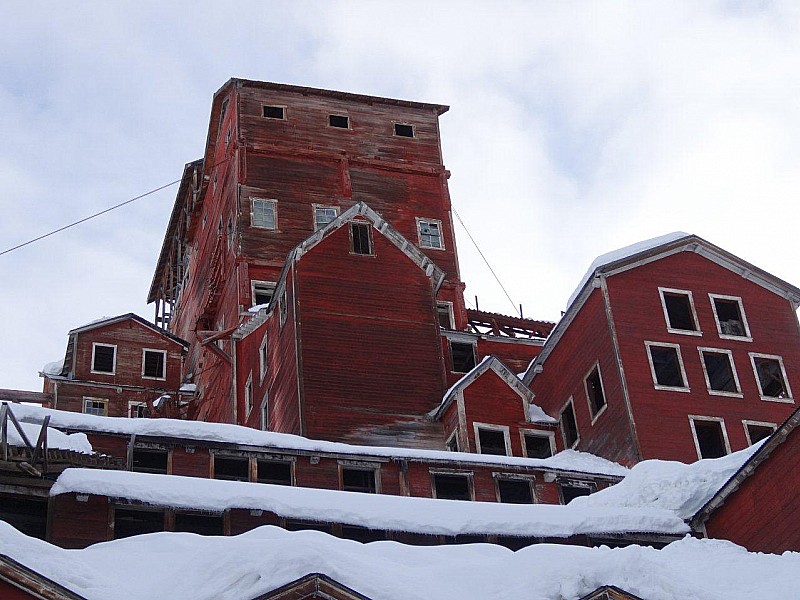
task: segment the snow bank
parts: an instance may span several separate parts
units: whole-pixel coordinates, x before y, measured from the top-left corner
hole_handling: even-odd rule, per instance
[[[674,600],[679,597],[700,600],[749,600],[753,598],[785,598],[800,586],[800,554],[775,555],[753,554],[729,542],[686,538],[659,550],[635,546],[618,549],[537,544],[515,552],[488,544],[427,547],[408,546],[393,542],[362,544],[312,531],[290,532],[274,527],[263,527],[235,537],[205,537],[182,533],[158,533],[98,544],[83,550],[65,550],[26,536],[0,521],[0,552],[90,600],[119,600],[122,589],[126,600],[165,598],[172,600],[250,600],[311,573],[322,573],[368,597],[381,600],[468,600],[477,599],[576,600],[604,585],[614,585],[647,600]]]
[[[83,433],[66,434],[49,426],[47,429],[47,442],[48,448],[55,449],[69,450],[86,454],[91,454],[93,450],[87,436]],[[41,429],[41,425],[21,422],[20,425],[24,432],[30,443],[35,446]],[[24,446],[25,444],[13,424],[9,422],[7,431],[9,444],[13,446]],[[12,408],[16,417],[17,414],[17,404]]]
[[[635,255],[688,236],[688,233],[677,231],[661,236],[639,242],[601,255],[595,259],[568,300],[567,309],[571,306],[578,296],[585,285],[593,276],[596,270],[603,266]]]
[[[13,412],[19,420],[31,423],[41,423],[45,416],[51,416],[50,426],[66,429],[133,435],[175,437],[200,441],[230,443],[287,450],[297,450],[324,453],[352,454],[422,461],[432,460],[478,464],[529,467],[624,477],[630,471],[625,467],[591,454],[569,450],[545,459],[534,459],[442,451],[355,445],[310,439],[294,435],[263,431],[235,425],[170,419],[134,419],[119,417],[106,417],[48,409],[36,406],[14,405]]]
[[[60,375],[63,368],[64,362],[64,358],[60,359],[60,360],[48,363],[43,366],[41,372],[47,375]]]
[[[555,505],[521,505],[445,500],[271,485],[265,484],[95,469],[67,469],[59,477],[49,492],[53,496],[71,492],[120,497],[147,503],[179,508],[221,511],[231,508],[268,510],[286,518],[317,521],[329,521],[378,529],[445,535],[476,534],[545,537],[566,537],[583,534],[592,535],[628,532],[649,532],[680,535],[689,531],[688,526],[671,512],[659,508],[579,507]]]
[[[539,406],[531,402],[528,406],[528,412],[529,420],[533,423],[541,423],[554,424],[558,423],[558,420],[548,414]]]
[[[605,507],[650,507],[670,510],[683,519],[690,519],[764,443],[763,442],[721,458],[700,460],[691,464],[670,461],[654,460],[643,461],[632,468],[629,474],[622,482],[589,496],[575,499],[571,504],[594,508]]]

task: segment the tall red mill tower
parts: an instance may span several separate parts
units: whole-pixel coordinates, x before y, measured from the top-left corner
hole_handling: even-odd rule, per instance
[[[537,352],[551,325],[468,311],[464,304],[445,169],[442,159],[437,118],[449,107],[263,82],[231,79],[214,96],[204,158],[187,165],[162,248],[148,300],[156,303],[156,322],[190,343],[185,377],[197,384],[197,394],[186,412],[190,418],[237,423],[318,438],[393,445],[445,447],[442,426],[427,416],[440,405],[444,392],[484,355],[496,354],[519,373]]]

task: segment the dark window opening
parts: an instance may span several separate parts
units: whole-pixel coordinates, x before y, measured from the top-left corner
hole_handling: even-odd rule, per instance
[[[249,481],[249,460],[244,457],[230,457],[214,455],[214,479],[242,481]]]
[[[0,520],[5,521],[21,532],[29,536],[44,540],[46,537],[48,505],[46,499],[42,500],[28,497],[8,496],[0,496]]]
[[[503,431],[491,429],[479,428],[478,433],[481,454],[502,455],[507,455],[505,440],[505,435]]]
[[[132,454],[132,470],[136,472],[167,474],[168,470],[168,450],[154,449],[134,448]]]
[[[533,497],[530,481],[511,479],[498,479],[497,484],[500,498],[500,502],[504,503],[523,504],[533,504]]]
[[[143,534],[160,532],[165,530],[164,521],[164,511],[159,511],[123,509],[118,508],[114,510],[114,539],[120,539]]]
[[[144,350],[144,376],[154,378],[165,378],[165,353],[160,351],[152,351]]]
[[[293,520],[286,520],[284,528],[289,531],[298,531],[307,530],[318,531],[330,534],[332,534],[332,528],[330,524],[309,521]]]
[[[702,459],[713,458],[718,458],[726,455],[727,451],[724,439],[721,422],[713,421],[695,420],[693,422],[701,457]]]
[[[751,445],[755,444],[758,442],[771,436],[775,429],[774,427],[766,425],[748,424],[746,426]]]
[[[373,253],[371,234],[371,227],[369,224],[361,223],[351,223],[351,250],[353,254],[368,255],[372,255]]]
[[[544,436],[532,434],[526,434],[524,437],[525,440],[526,454],[528,458],[547,458],[552,456],[552,448],[550,436]]]
[[[396,123],[394,125],[394,134],[397,136],[413,138],[414,136],[414,129],[412,125]]]
[[[349,117],[342,115],[329,115],[329,125],[332,127],[349,129]]]
[[[727,353],[709,352],[703,351],[702,355],[708,378],[709,390],[738,393],[739,391],[735,378],[730,357]]]
[[[109,373],[114,373],[114,361],[116,348],[112,346],[106,346],[96,345],[94,348],[94,357],[92,370],[96,372]]]
[[[755,365],[758,378],[763,396],[778,398],[788,398],[789,396],[779,360],[761,357],[754,357],[753,360]]]
[[[671,329],[687,331],[697,331],[698,329],[694,318],[689,295],[685,294],[664,292],[663,296],[669,322],[668,324]]]
[[[223,123],[225,119],[229,102],[229,98],[225,98],[222,103],[221,106],[219,120],[220,127]]]
[[[224,520],[221,514],[208,515],[204,514],[175,512],[175,520],[174,531],[193,533],[210,536],[220,536],[224,535]]]
[[[381,541],[386,539],[386,532],[383,530],[376,530],[363,527],[347,525],[343,525],[341,528],[342,533],[340,537],[364,543],[376,541]]]
[[[288,462],[261,460],[257,460],[257,481],[261,483],[292,486],[292,463]]]
[[[268,106],[266,105],[262,107],[263,113],[263,117],[267,118],[276,119],[285,119],[285,108],[281,106]]]
[[[741,337],[746,336],[746,332],[739,302],[737,300],[733,300],[714,298],[713,300],[721,334]]]
[[[562,501],[564,505],[568,504],[577,497],[587,496],[593,493],[596,488],[592,485],[584,485],[564,483],[559,485]]]
[[[436,498],[442,499],[459,500],[471,500],[469,477],[467,475],[447,474],[434,474],[433,477]]]
[[[449,304],[437,304],[437,315],[439,326],[444,329],[453,329],[453,324],[451,314],[451,309]]]
[[[598,367],[595,367],[586,379],[586,390],[592,414],[592,416],[596,416],[602,408],[606,406],[606,402]]]
[[[579,438],[579,433],[572,403],[570,402],[563,410],[561,416],[561,427],[564,437],[565,445],[568,449],[573,447],[577,442]]]
[[[468,343],[450,342],[451,354],[453,366],[453,372],[465,373],[470,371],[476,366],[475,355],[475,345]]]
[[[657,385],[668,387],[673,387],[682,388],[686,387],[682,372],[677,349],[673,347],[657,346],[649,346],[648,348],[652,362]]]
[[[458,441],[458,435],[454,432],[446,442],[446,447],[448,451],[455,452],[459,452]]]
[[[346,491],[352,491],[366,493],[377,493],[376,482],[376,472],[372,469],[343,468],[342,469],[342,489]]]

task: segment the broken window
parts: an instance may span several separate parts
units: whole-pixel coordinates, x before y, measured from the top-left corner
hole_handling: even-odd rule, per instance
[[[251,198],[251,226],[259,228],[274,230],[277,228],[276,211],[277,200],[271,199]]]
[[[214,479],[242,481],[249,481],[249,460],[247,457],[231,456],[227,456],[216,454],[214,457]]]
[[[148,448],[134,448],[132,451],[132,457],[131,470],[137,472],[167,474],[168,470],[168,452],[166,449]]]
[[[107,374],[115,374],[116,352],[116,345],[93,343],[92,367],[91,372]]]
[[[276,286],[275,282],[251,281],[252,303],[253,306],[269,305],[273,298]]]
[[[314,229],[315,231],[323,227],[337,218],[339,210],[337,207],[331,206],[314,205]]]
[[[223,515],[218,513],[198,513],[176,512],[174,522],[174,531],[179,532],[186,532],[209,536],[220,536],[224,535],[224,522]]]
[[[128,414],[129,418],[145,418],[149,416],[149,410],[146,403],[140,402],[128,402]]]
[[[414,133],[414,129],[413,125],[398,123],[394,123],[394,136],[407,137],[411,138],[415,137]]]
[[[588,482],[580,482],[568,481],[568,482],[559,482],[559,490],[562,502],[564,505],[568,504],[577,497],[591,495],[596,489],[595,484]]]
[[[677,345],[659,345],[646,342],[646,344],[649,355],[652,376],[656,387],[687,389],[687,387],[680,350]]]
[[[601,410],[606,406],[606,401],[599,369],[599,365],[596,365],[585,380],[585,386],[591,414],[593,418],[598,415]]]
[[[451,303],[447,302],[439,302],[437,305],[437,315],[439,326],[444,329],[450,330],[454,329],[453,307]]]
[[[267,105],[262,105],[262,116],[266,118],[285,120],[285,107],[281,106]]]
[[[692,293],[687,291],[659,288],[663,306],[667,321],[668,330],[678,332],[699,332],[691,294]]]
[[[750,337],[749,330],[743,309],[741,299],[737,297],[710,295],[719,333],[721,337]]]
[[[432,473],[434,492],[434,496],[440,499],[463,500],[472,500],[470,488],[470,477],[466,474],[458,474]]]
[[[728,351],[720,350],[700,349],[707,384],[709,392],[720,392],[738,394],[740,393],[738,382],[732,363],[732,354]]]
[[[547,458],[553,455],[553,451],[552,436],[545,434],[541,435],[532,433],[526,433],[524,436],[526,455],[529,458]]]
[[[750,446],[772,435],[776,429],[776,424],[749,422],[745,421],[744,423],[747,436]]]
[[[455,452],[459,451],[457,431],[454,431],[447,440],[445,444],[448,451]]]
[[[114,508],[114,539],[121,539],[138,535],[165,531],[164,522],[164,510],[154,510],[123,508]]]
[[[724,432],[722,420],[710,419],[689,419],[694,433],[699,457],[703,459],[712,458],[718,458],[726,455],[729,451]]]
[[[108,400],[104,399],[92,398],[83,397],[83,413],[88,414],[102,416],[107,416],[108,412]]]
[[[362,469],[350,467],[342,467],[342,489],[346,491],[352,491],[366,493],[377,493],[376,480],[376,469]]]
[[[422,219],[418,218],[417,220],[420,248],[443,249],[441,221],[429,219]]]
[[[453,372],[464,373],[468,372],[476,366],[475,353],[475,345],[471,343],[467,343],[451,341],[450,345],[453,368]]]
[[[292,486],[292,463],[284,461],[266,460],[259,459],[257,462],[257,482],[270,484]]]
[[[145,349],[143,352],[142,376],[146,378],[161,379],[165,379],[166,358],[167,354],[166,351],[158,350],[149,350]]]
[[[566,449],[572,449],[577,443],[579,439],[579,433],[575,416],[572,400],[570,400],[561,412],[560,421],[560,425]]]
[[[329,115],[329,126],[331,127],[348,129],[350,125],[349,124],[349,117],[344,115],[335,115],[331,114],[333,115]]]
[[[791,395],[787,384],[784,370],[781,358],[776,356],[761,355],[750,353],[751,359],[755,373],[761,396],[766,398],[783,399],[790,399]]]
[[[350,227],[351,237],[351,251],[353,254],[366,255],[374,255],[373,249],[371,228],[370,224],[353,222]]]
[[[507,455],[506,438],[506,431],[482,427],[478,427],[478,439],[479,451],[481,454],[502,455]]]
[[[512,478],[497,478],[497,485],[499,501],[502,503],[523,504],[533,504],[533,495],[531,487],[531,482],[528,480]]]

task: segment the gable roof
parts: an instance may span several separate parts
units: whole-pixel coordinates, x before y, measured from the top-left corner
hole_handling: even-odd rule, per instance
[[[800,289],[752,264],[732,254],[696,235],[682,232],[674,232],[665,235],[640,242],[602,255],[595,260],[570,298],[566,311],[551,333],[541,351],[530,363],[522,380],[529,386],[538,371],[536,367],[543,365],[557,343],[591,294],[601,276],[609,276],[682,252],[694,252],[724,268],[790,301],[794,309],[800,308]]]
[[[184,347],[188,347],[188,342],[163,329],[160,328],[151,322],[134,313],[128,313],[117,316],[101,318],[69,331],[69,335],[81,333],[127,320],[133,320],[159,335],[167,338]]]
[[[382,235],[404,254],[430,278],[435,292],[439,289],[446,276],[445,272],[440,268],[414,244],[406,238],[364,202],[360,201],[342,213],[335,219],[316,231],[293,249],[289,253],[275,288],[274,298],[279,298],[285,288],[286,277],[292,264],[297,262],[309,251],[338,229],[357,218],[370,223]],[[273,303],[260,310],[233,334],[233,338],[240,339],[250,334],[267,320],[272,313],[277,303]]]

